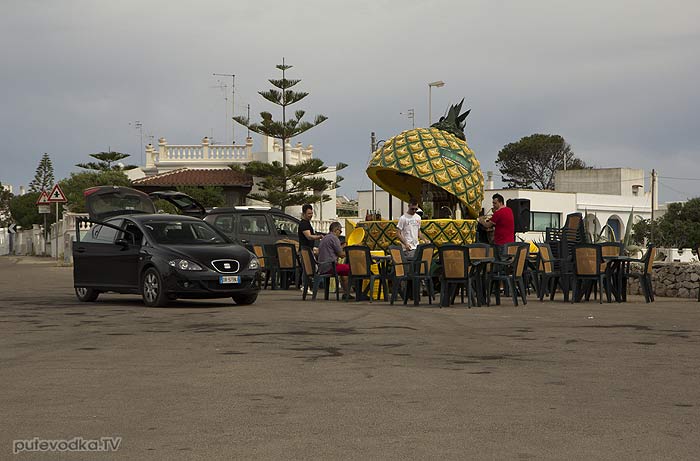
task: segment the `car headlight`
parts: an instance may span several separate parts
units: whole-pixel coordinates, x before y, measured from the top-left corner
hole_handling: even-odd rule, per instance
[[[257,258],[258,257],[253,256],[250,261],[247,269],[256,270],[260,268],[259,261]]]
[[[169,265],[184,271],[200,271],[204,269],[201,266],[194,262],[182,259],[177,259],[169,261]]]

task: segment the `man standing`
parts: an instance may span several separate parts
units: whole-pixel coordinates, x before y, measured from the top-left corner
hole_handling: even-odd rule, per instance
[[[302,219],[298,227],[298,238],[300,247],[310,247],[313,251],[314,245],[314,241],[321,240],[323,236],[314,234],[315,232],[310,222],[313,216],[313,209],[311,204],[304,204],[302,207]]]
[[[348,282],[347,278],[349,274],[349,265],[337,263],[337,259],[345,257],[345,253],[340,242],[339,237],[342,232],[342,225],[338,222],[332,222],[329,228],[329,233],[322,238],[319,247],[318,261],[321,266],[322,273],[331,273],[331,263],[335,265],[337,275],[340,276],[340,282],[344,290],[343,300],[349,297],[352,299],[349,292],[347,284]]]
[[[514,222],[514,217],[511,209],[505,206],[503,196],[495,193],[492,197],[492,203],[494,212],[490,219],[483,216],[479,216],[478,221],[487,229],[494,228],[493,244],[499,247],[515,241]]]
[[[405,251],[405,255],[407,259],[413,259],[415,255],[415,251],[420,241],[419,239],[426,239],[420,230],[421,224],[421,217],[417,214],[418,208],[417,200],[413,199],[409,203],[408,211],[400,217],[397,224],[399,231],[398,237]]]

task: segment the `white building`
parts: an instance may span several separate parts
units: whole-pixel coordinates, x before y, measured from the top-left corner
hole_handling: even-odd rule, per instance
[[[270,162],[277,161],[282,162],[283,153],[280,141],[263,135],[261,150],[255,150],[252,137],[246,138],[245,144],[230,145],[216,144],[211,144],[208,137],[204,137],[199,145],[179,145],[169,144],[165,138],[159,138],[157,148],[151,144],[147,145],[145,151],[146,165],[126,172],[130,179],[134,180],[175,170],[190,169],[228,169],[230,164],[245,163],[252,161]],[[287,155],[287,164],[294,165],[302,161],[313,158],[313,145],[304,147],[300,141],[293,146],[288,142],[286,147]],[[324,192],[331,199],[315,207],[315,218],[324,221],[336,218],[336,190],[329,190]],[[330,166],[321,176],[332,181],[336,181],[336,166]],[[286,212],[294,216],[299,216],[302,207],[288,207]],[[248,199],[246,205],[259,205],[262,203]],[[257,187],[253,186],[252,192],[256,191]]]

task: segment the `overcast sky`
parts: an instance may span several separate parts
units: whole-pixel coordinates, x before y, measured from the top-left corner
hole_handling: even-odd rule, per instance
[[[195,144],[212,133],[218,142],[226,140],[226,101],[213,73],[236,74],[236,114],[275,109],[256,93],[270,87],[266,79],[280,77],[274,66],[284,57],[293,67],[287,77],[303,79],[298,88],[311,94],[297,105],[311,117],[322,113],[330,119],[295,140],[314,145],[315,155],[329,164],[350,163],[341,193],[351,196],[372,186],[364,171],[369,158],[371,130],[384,140],[412,126],[405,112],[414,108],[416,127],[428,126],[428,82],[443,80],[447,85],[432,90],[433,119],[464,96],[466,108],[472,108],[465,135],[485,171],[497,170],[494,162],[501,147],[533,133],[561,134],[580,158],[596,167],[635,167],[659,171],[661,201],[700,196],[699,140],[700,74],[700,4],[697,0],[481,1],[341,1],[321,0],[279,1],[74,1],[0,0],[0,108],[0,182],[16,186],[28,184],[44,151],[53,159],[57,180],[66,176],[91,154],[109,149],[132,154],[132,163],[141,163],[141,145],[133,121],[141,120],[145,134],[165,138],[172,144]],[[236,139],[243,142],[244,128],[236,127]]]

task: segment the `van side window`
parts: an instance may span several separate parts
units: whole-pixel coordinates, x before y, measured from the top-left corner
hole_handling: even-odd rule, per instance
[[[243,233],[263,235],[269,235],[270,231],[268,225],[265,215],[259,214],[254,215],[241,215],[241,232]]]
[[[218,229],[228,236],[234,236],[236,231],[237,215],[220,215],[215,218],[214,224]]]
[[[278,233],[283,235],[292,236],[298,236],[298,223],[291,219],[283,216],[277,215],[272,215],[274,225]]]

